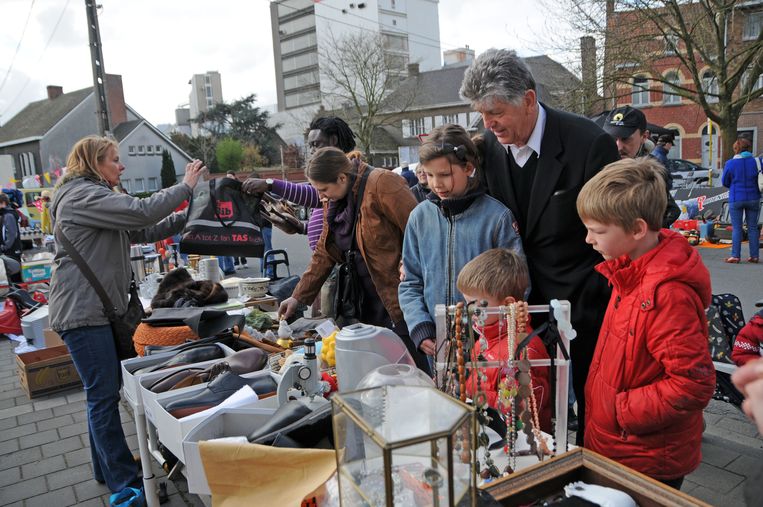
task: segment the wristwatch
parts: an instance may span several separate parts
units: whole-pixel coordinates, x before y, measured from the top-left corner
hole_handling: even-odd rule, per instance
[[[268,192],[272,192],[274,180],[271,178],[267,178],[265,181],[267,185],[267,190]]]

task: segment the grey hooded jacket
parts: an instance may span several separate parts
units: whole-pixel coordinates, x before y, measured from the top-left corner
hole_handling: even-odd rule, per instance
[[[104,183],[84,177],[65,177],[58,186],[51,208],[51,217],[54,228],[60,223],[64,233],[91,268],[104,288],[119,314],[126,312],[131,274],[129,252],[131,243],[159,241],[181,231],[185,224],[186,212],[172,213],[186,199],[190,199],[192,191],[188,185],[181,183],[142,199],[113,191]],[[109,323],[102,304],[95,291],[57,240],[49,299],[49,323],[54,331],[63,331],[88,326],[105,325]]]

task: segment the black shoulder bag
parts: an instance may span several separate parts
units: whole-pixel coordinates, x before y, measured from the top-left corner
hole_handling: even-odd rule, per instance
[[[344,252],[344,262],[339,265],[337,269],[335,304],[335,321],[341,326],[352,324],[360,321],[361,310],[364,300],[364,294],[356,264],[356,256],[360,256],[360,252],[356,248],[355,241],[356,231],[360,214],[360,209],[365,187],[370,170],[367,166],[361,178],[355,206],[355,218],[352,228],[350,249]]]
[[[130,296],[126,312],[122,315],[118,315],[115,307],[111,301],[102,285],[98,280],[93,272],[65,234],[59,224],[56,224],[56,235],[67,253],[97,293],[104,307],[104,311],[111,325],[117,356],[119,360],[129,359],[137,355],[134,347],[133,336],[137,327],[146,315],[141,304],[133,274],[129,291]]]

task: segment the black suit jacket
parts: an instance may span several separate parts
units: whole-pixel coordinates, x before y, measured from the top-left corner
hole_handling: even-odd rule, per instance
[[[576,199],[583,185],[606,165],[621,158],[612,138],[588,119],[544,106],[547,116],[526,221],[518,225],[529,267],[532,289],[529,299],[530,304],[547,304],[552,299],[568,299],[572,305],[572,322],[579,335],[575,342],[576,348],[586,342],[584,356],[592,355],[610,293],[606,280],[592,268],[604,259],[585,242],[586,230],[577,214]],[[491,131],[485,131],[484,180],[489,193],[510,208],[517,218],[517,201],[512,187],[506,150]]]

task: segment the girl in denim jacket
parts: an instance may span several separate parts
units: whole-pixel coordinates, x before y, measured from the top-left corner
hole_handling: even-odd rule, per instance
[[[508,248],[524,255],[516,221],[510,210],[497,200],[485,194],[477,173],[478,155],[475,145],[463,128],[452,123],[433,129],[419,150],[420,163],[426,175],[431,193],[411,213],[406,227],[403,246],[403,261],[404,279],[398,289],[399,301],[414,345],[427,355],[435,355],[435,330],[434,311],[437,304],[451,305],[464,300],[456,287],[456,277],[465,264],[481,253],[493,248]]]

